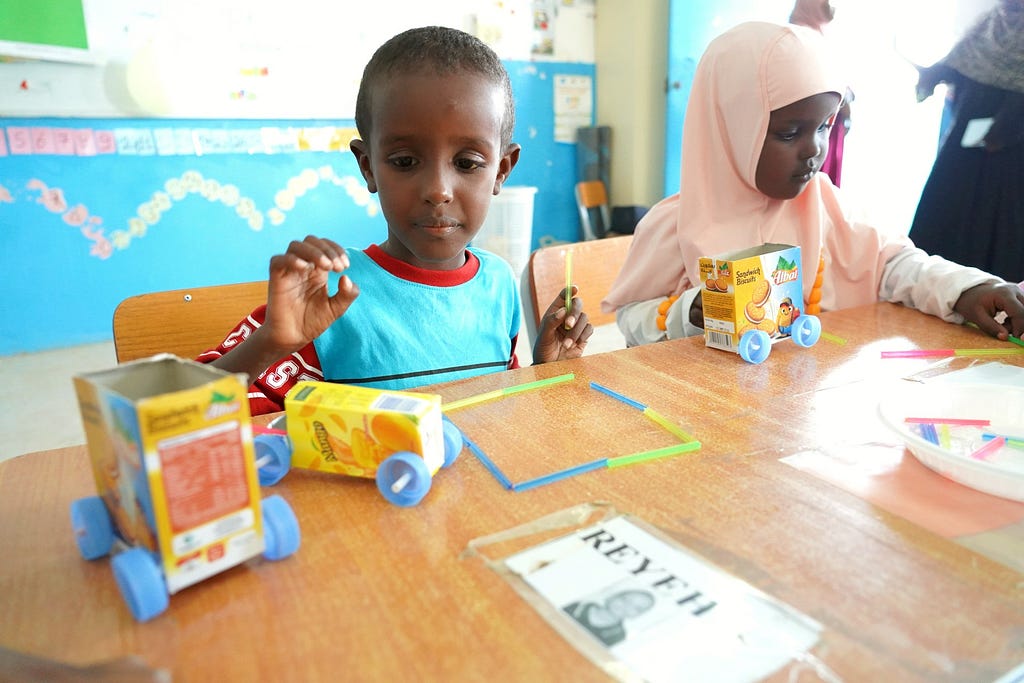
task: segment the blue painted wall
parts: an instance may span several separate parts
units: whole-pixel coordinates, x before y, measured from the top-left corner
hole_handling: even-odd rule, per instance
[[[310,233],[328,235],[345,245],[360,247],[382,240],[387,230],[374,195],[367,195],[353,157],[347,151],[211,154],[63,156],[42,154],[0,156],[0,271],[3,275],[5,295],[0,302],[0,355],[109,340],[113,310],[123,298],[142,292],[266,278],[269,257],[284,250],[288,242]],[[506,62],[518,105],[515,139],[524,149],[509,184],[536,186],[533,246],[552,240],[576,240],[579,233],[573,190],[576,174],[575,145],[554,142],[553,79],[554,74],[595,75],[594,64]],[[118,128],[245,131],[266,127],[279,129],[329,127],[354,128],[354,121],[220,121],[125,119],[0,119],[0,128],[18,127],[114,129]]]

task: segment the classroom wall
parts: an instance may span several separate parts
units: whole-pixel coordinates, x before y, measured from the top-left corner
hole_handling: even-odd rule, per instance
[[[666,113],[666,82],[668,62],[668,26],[669,0],[601,0],[597,7],[595,38],[596,44],[595,55],[597,79],[601,85],[597,94],[597,120],[600,125],[608,125],[612,128],[610,201],[612,205],[625,206],[632,205],[651,206],[662,198]]]
[[[13,117],[9,99],[0,100],[0,269],[5,276],[6,295],[0,303],[0,355],[110,340],[112,312],[121,299],[142,292],[266,278],[268,258],[309,233],[328,235],[346,245],[359,247],[384,239],[387,230],[375,196],[368,194],[347,144],[354,132],[352,117],[265,117],[265,113],[290,113],[289,107],[262,104],[237,117],[199,116],[194,102],[179,100],[169,111],[197,116],[104,116],[76,117],[39,115],[48,96],[59,109],[62,89],[87,99],[108,98],[107,90],[96,91],[97,67],[26,62],[21,67],[33,69],[31,87],[47,88],[35,105]],[[578,239],[579,229],[573,192],[576,152],[565,131],[593,123],[592,0],[565,14],[576,46],[589,18],[591,28],[589,62],[586,49],[531,55],[529,41],[545,37],[555,45],[555,1],[550,0],[551,20],[541,32],[501,31],[501,13],[489,13],[480,29],[502,46],[519,36],[518,49],[504,49],[505,54],[523,54],[527,59],[504,58],[517,100],[516,138],[524,150],[508,184],[536,186],[532,245]],[[382,2],[391,6],[392,34],[423,13],[422,3]],[[19,63],[0,64],[0,86],[18,82]],[[122,111],[113,97],[96,103],[96,111]],[[476,7],[508,7],[516,3],[476,3]],[[410,17],[394,10],[411,4]],[[373,35],[385,31],[377,22]]]

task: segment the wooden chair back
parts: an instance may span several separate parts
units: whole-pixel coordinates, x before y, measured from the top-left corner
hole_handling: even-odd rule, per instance
[[[602,313],[599,304],[606,297],[624,262],[634,235],[623,235],[607,238],[545,247],[535,250],[531,255],[527,269],[530,283],[529,303],[532,307],[534,330],[539,323],[541,317],[551,302],[565,287],[565,262],[567,251],[572,250],[572,282],[577,285],[587,313],[592,325],[597,326],[615,322],[615,315]]]
[[[118,304],[113,317],[113,330],[116,358],[119,363],[165,352],[191,359],[220,343],[235,325],[267,300],[267,281],[252,282],[156,292],[129,297]]]

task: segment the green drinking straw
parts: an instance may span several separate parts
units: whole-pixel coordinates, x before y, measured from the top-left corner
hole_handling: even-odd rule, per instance
[[[986,348],[979,349],[954,349],[955,356],[988,356],[1011,355],[1024,354],[1024,350],[1010,349]]]
[[[647,461],[699,450],[703,444],[697,441],[688,441],[688,442],[653,450],[635,453],[633,454],[609,458],[607,460],[607,468],[615,468],[625,466]]]
[[[695,442],[694,437],[680,428],[674,423],[667,418],[649,407],[645,407],[642,413],[651,420],[684,442]]]
[[[822,331],[820,337],[838,345],[844,345],[848,342],[846,339],[833,334]]]
[[[1024,347],[1024,341],[1017,337],[1011,335],[1008,337],[1008,341],[1019,346]]]
[[[484,393],[443,404],[443,410],[447,412],[486,401],[526,391],[537,389],[572,380],[575,378],[574,372],[562,375],[513,386]]]

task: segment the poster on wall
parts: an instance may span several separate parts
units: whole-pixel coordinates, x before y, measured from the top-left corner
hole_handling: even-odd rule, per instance
[[[86,15],[83,0],[35,0],[29,3],[22,0],[0,0],[0,57],[11,58],[24,58],[71,62],[95,62],[98,58],[90,49]]]

